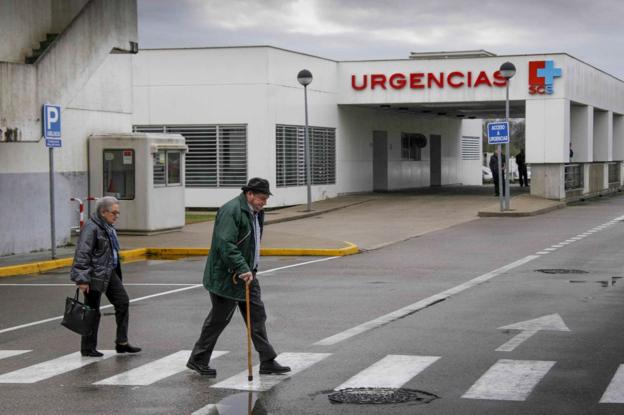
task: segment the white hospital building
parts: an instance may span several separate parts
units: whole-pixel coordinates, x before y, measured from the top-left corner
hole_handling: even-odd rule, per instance
[[[0,41],[0,209],[4,214],[0,232],[0,256],[50,248],[48,152],[41,138],[41,105],[56,104],[62,108],[62,147],[55,150],[56,245],[66,243],[78,221],[77,206],[68,199],[111,194],[119,196],[128,229],[151,231],[139,221],[158,207],[165,216],[169,204],[189,208],[216,208],[237,194],[250,177],[259,176],[269,179],[274,195],[269,202],[269,208],[307,202],[304,142],[304,90],[297,80],[299,70],[308,69],[314,77],[307,89],[311,151],[312,200],[318,200],[355,192],[388,191],[433,186],[482,184],[482,118],[504,118],[506,83],[498,69],[506,61],[517,68],[509,86],[511,117],[526,119],[526,159],[531,167],[531,195],[564,201],[618,190],[623,186],[624,134],[624,82],[566,53],[501,56],[482,51],[414,55],[392,60],[337,61],[269,46],[137,50],[136,2],[124,0],[34,0],[30,2],[7,0],[0,11],[0,26],[9,34]],[[119,144],[94,146],[94,136],[112,137]],[[127,145],[134,140],[152,143],[139,148]],[[149,193],[152,205],[139,200]]]

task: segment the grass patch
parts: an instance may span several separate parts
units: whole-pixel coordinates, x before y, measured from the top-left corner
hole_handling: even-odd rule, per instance
[[[191,224],[210,221],[214,221],[217,212],[185,212],[185,224]]]

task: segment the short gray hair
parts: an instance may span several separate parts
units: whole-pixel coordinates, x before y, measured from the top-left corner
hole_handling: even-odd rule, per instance
[[[96,202],[96,206],[95,204],[97,215],[101,215],[102,211],[110,211],[110,210],[114,204],[119,204],[119,200],[112,196],[106,196],[101,198],[99,198]]]

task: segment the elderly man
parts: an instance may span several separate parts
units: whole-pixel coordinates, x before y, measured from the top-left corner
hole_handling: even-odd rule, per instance
[[[276,353],[269,342],[265,326],[266,314],[256,274],[260,257],[260,240],[262,235],[264,215],[263,209],[271,193],[268,180],[260,178],[251,178],[247,185],[242,187],[242,193],[219,209],[215,222],[211,247],[204,273],[203,285],[210,293],[212,308],[203,325],[201,333],[188,360],[187,367],[207,377],[216,377],[216,369],[209,367],[211,355],[219,336],[230,321],[237,305],[244,319],[246,313],[245,284],[250,284],[251,335],[254,346],[260,356],[260,374],[279,374],[289,372],[290,368],[279,364],[275,361]]]
[[[81,343],[81,355],[92,357],[100,357],[104,355],[97,350],[97,337],[100,316],[99,312],[101,296],[103,292],[114,307],[117,327],[116,340],[116,353],[136,353],[142,350],[138,347],[130,345],[127,338],[129,314],[129,297],[122,283],[122,277],[119,253],[120,248],[116,232],[113,225],[120,214],[119,203],[116,198],[108,196],[98,200],[96,204],[96,210],[81,230],[70,275],[85,296],[85,304],[98,310],[98,317],[90,335],[82,336]]]

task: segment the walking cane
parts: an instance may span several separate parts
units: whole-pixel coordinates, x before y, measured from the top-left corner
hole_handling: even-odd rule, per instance
[[[248,377],[249,382],[253,381],[252,366],[251,338],[251,330],[250,307],[250,291],[249,282],[245,282],[246,309],[247,345]]]

